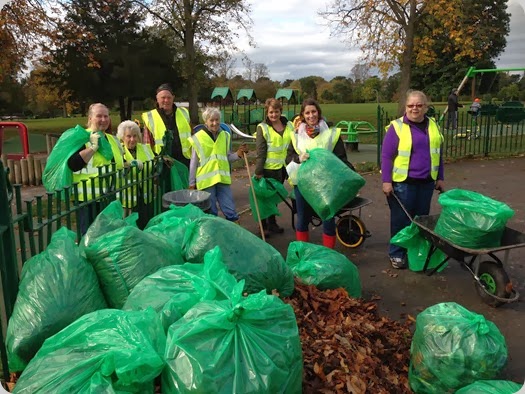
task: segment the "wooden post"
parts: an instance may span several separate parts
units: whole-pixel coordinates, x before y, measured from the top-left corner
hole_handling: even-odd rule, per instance
[[[53,146],[52,145],[52,138],[50,134],[46,134],[46,140],[47,154],[49,155],[51,152]]]
[[[20,160],[21,174],[21,181],[23,185],[28,185],[29,183],[28,168],[28,164],[26,159],[22,159]]]
[[[35,180],[35,172],[34,157],[31,153],[27,156],[28,172],[29,185],[36,185]]]
[[[38,159],[34,161],[35,167],[35,185],[40,185],[42,180],[43,165],[42,162],[45,159]]]
[[[7,159],[7,166],[9,169],[9,180],[11,184],[13,184],[15,179],[14,168],[14,160],[12,159]]]
[[[15,184],[21,184],[22,182],[22,177],[21,170],[20,161],[13,161],[14,169],[14,174]]]

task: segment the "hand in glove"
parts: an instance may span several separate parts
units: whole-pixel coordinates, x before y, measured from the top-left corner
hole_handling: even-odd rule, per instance
[[[142,171],[143,167],[143,162],[139,160],[132,160],[131,163],[131,167],[137,167],[139,171]]]
[[[98,150],[99,146],[99,140],[101,137],[100,133],[98,132],[91,132],[90,137],[90,145],[89,147],[95,152]]]
[[[245,143],[244,143],[240,145],[237,151],[237,154],[239,158],[243,158],[245,154],[249,152],[249,151]]]
[[[299,155],[299,160],[301,163],[309,159],[309,154],[305,152]]]

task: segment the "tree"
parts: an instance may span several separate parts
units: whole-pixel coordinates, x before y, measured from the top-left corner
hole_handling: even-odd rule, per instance
[[[429,64],[444,53],[453,53],[455,58],[461,58],[476,53],[478,48],[491,47],[491,42],[488,36],[493,37],[493,32],[485,25],[502,15],[508,17],[505,11],[505,0],[490,0],[495,5],[485,10],[481,4],[479,23],[465,24],[466,18],[463,11],[465,2],[460,0],[409,0],[400,2],[392,0],[334,0],[325,10],[319,13],[331,27],[333,34],[341,36],[348,44],[358,46],[363,52],[363,60],[370,66],[377,67],[384,75],[396,68],[400,69],[399,102],[399,112],[402,112],[405,95],[411,84],[412,65],[414,60],[421,64]],[[445,35],[451,45],[444,45],[437,52],[435,47]],[[418,37],[418,31],[424,28],[426,35]]]
[[[251,39],[248,30],[251,24],[250,13],[252,8],[242,0],[159,0],[155,1],[149,0],[130,0],[142,7],[154,18],[158,25],[170,30],[177,39],[177,44],[181,46],[184,55],[181,59],[184,79],[187,83],[190,108],[190,115],[192,123],[198,123],[198,87],[204,73],[199,74],[203,64],[199,63],[198,52],[205,53],[214,51],[219,52],[225,48],[232,50],[236,49],[235,42],[241,30],[246,32],[247,37]]]

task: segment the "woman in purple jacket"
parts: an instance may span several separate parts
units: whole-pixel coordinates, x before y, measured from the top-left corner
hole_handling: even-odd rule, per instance
[[[406,108],[404,116],[391,122],[385,135],[382,147],[381,163],[383,190],[390,208],[391,218],[390,217],[391,237],[410,224],[410,220],[392,194],[395,193],[412,216],[429,214],[431,201],[434,190],[444,191],[442,149],[443,137],[434,119],[426,116],[428,108],[428,101],[426,95],[420,91],[412,91],[407,94]],[[392,267],[396,269],[407,268],[406,249],[390,244],[389,249],[389,256]]]

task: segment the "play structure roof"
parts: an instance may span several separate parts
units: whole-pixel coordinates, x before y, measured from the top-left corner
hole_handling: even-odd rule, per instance
[[[294,103],[298,103],[298,91],[293,89],[279,89],[275,95],[275,99],[284,98],[290,102]]]
[[[233,100],[233,95],[229,87],[215,87],[211,95],[211,99],[218,97],[225,99],[229,98],[229,99]]]
[[[249,100],[256,100],[257,98],[254,90],[252,89],[240,89],[237,95],[237,100],[242,99],[240,98],[245,98]]]

